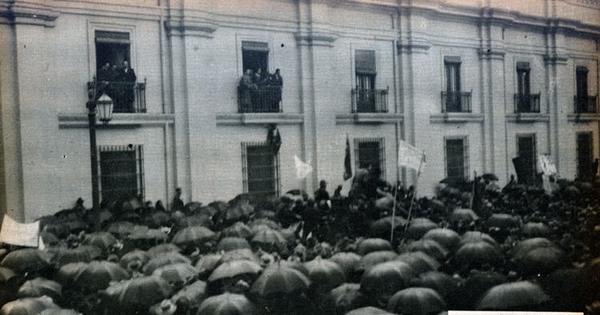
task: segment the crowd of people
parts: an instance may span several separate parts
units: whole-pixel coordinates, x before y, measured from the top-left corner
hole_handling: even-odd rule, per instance
[[[257,110],[266,111],[280,111],[279,105],[282,99],[282,95],[283,79],[280,72],[280,69],[276,69],[274,73],[271,74],[261,68],[257,68],[255,72],[251,69],[247,69],[240,80],[238,88],[239,94],[239,100],[241,107],[241,109],[253,111]]]

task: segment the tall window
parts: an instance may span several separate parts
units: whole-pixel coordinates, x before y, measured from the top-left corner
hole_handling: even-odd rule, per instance
[[[356,86],[356,110],[359,112],[372,112],[376,110],[375,105],[375,92],[376,66],[375,51],[371,50],[355,50],[355,64]]]
[[[539,104],[540,100],[540,94],[531,94],[531,84],[530,73],[531,71],[529,62],[517,62],[517,66],[516,70],[517,74],[517,92],[515,95],[515,113],[528,113],[539,112],[540,110]]]
[[[518,156],[517,175],[519,183],[530,185],[536,184],[537,168],[536,139],[535,135],[517,135]]]
[[[578,66],[576,69],[576,93],[577,93],[575,97],[576,107],[575,106],[576,113],[592,113],[596,112],[596,97],[589,97],[588,92],[588,70],[586,67]]]
[[[259,200],[279,195],[279,158],[266,143],[242,143],[243,180],[244,188],[244,192]]]
[[[446,89],[445,110],[448,112],[461,112],[461,78],[460,73],[461,61],[461,57],[447,56],[444,57],[444,61],[446,80]]]
[[[144,195],[143,147],[140,145],[130,146],[99,146],[100,168],[100,179],[102,200],[110,202],[118,200],[121,198],[127,198]]]
[[[120,68],[125,60],[130,62],[130,47],[131,43],[130,38],[130,34],[126,32],[103,31],[97,30],[95,34],[96,62],[96,67],[98,71],[107,63],[111,65]]]
[[[360,168],[377,167],[381,172],[383,178],[385,178],[385,145],[384,138],[360,138],[355,140],[354,144],[355,148],[356,163],[357,169]]]
[[[249,41],[242,41],[242,56],[243,70],[245,71],[249,69],[255,72],[260,68],[265,73],[268,69],[268,58],[269,50],[268,43],[263,42]]]
[[[583,133],[577,133],[577,177],[582,180],[587,181],[592,180],[596,170],[592,170],[593,156],[592,134],[588,132]]]
[[[468,156],[469,152],[468,147],[468,142],[466,138],[446,138],[445,141],[445,151],[446,177],[456,179],[464,179],[468,178],[469,166],[469,161]]]

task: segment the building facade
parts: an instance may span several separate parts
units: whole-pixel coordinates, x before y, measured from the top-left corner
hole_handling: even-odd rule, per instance
[[[79,196],[91,203],[90,154],[87,114],[88,86],[97,82],[114,101],[114,115],[108,124],[99,123],[97,132],[101,195],[105,201],[127,195],[141,195],[148,200],[171,200],[176,187],[182,187],[184,200],[205,202],[231,198],[240,193],[279,194],[298,188],[314,192],[320,179],[328,181],[330,191],[342,183],[347,138],[353,170],[369,165],[379,166],[386,181],[415,184],[415,171],[397,168],[399,139],[424,149],[428,157],[419,182],[419,194],[432,194],[437,183],[444,178],[472,178],[474,173],[496,173],[503,185],[516,170],[512,159],[516,158],[522,181],[535,180],[537,154],[548,154],[554,159],[560,176],[569,179],[592,176],[594,159],[600,156],[598,100],[600,45],[600,3],[588,0],[436,0],[255,0],[251,1],[113,0],[107,1],[15,0],[0,2],[0,140],[0,210],[19,220],[29,221],[71,206]],[[296,176],[295,157],[310,164],[313,170],[305,179]],[[277,149],[267,141],[268,127],[276,126],[282,143]],[[283,84],[263,76],[252,80],[259,67],[264,74],[280,69]],[[121,69],[126,61],[135,72],[134,78]]]

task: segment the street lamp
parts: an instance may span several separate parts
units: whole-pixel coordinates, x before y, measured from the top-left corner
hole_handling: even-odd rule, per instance
[[[112,99],[107,94],[102,91],[99,98],[96,97],[98,93],[97,90],[96,82],[94,82],[93,90],[89,94],[89,98],[86,106],[88,109],[88,115],[90,139],[91,172],[92,182],[92,190],[93,210],[99,210],[99,202],[100,198],[99,193],[98,165],[98,161],[96,139],[96,119],[98,118],[105,126],[112,119],[113,103]]]

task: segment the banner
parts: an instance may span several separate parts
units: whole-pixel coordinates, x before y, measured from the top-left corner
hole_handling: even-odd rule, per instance
[[[417,148],[409,144],[402,140],[400,140],[399,150],[398,157],[398,165],[408,167],[418,171],[420,166],[422,167],[425,163],[425,156],[424,151]]]
[[[346,141],[346,146],[344,164],[344,173],[343,177],[344,181],[345,181],[352,177],[352,168],[351,164],[350,147],[348,135]]]
[[[557,174],[557,170],[554,162],[551,156],[549,155],[543,154],[539,154],[538,157],[538,166],[540,171],[544,173],[544,175],[552,176]]]
[[[305,163],[301,160],[295,155],[295,164],[297,177],[300,179],[303,179],[307,177],[312,171],[312,167],[309,163]]]
[[[39,220],[32,223],[20,223],[12,219],[12,218],[5,214],[0,231],[0,242],[13,245],[31,247],[38,247],[39,238]]]

